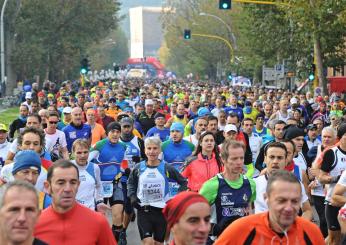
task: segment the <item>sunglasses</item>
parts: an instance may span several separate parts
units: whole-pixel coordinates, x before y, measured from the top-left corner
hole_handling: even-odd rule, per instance
[[[50,124],[57,124],[59,122],[57,121],[49,121]]]

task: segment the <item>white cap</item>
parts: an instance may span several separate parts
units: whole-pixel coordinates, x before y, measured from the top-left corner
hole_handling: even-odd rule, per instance
[[[290,104],[297,104],[298,102],[297,98],[293,97],[292,99],[291,97]]]
[[[224,129],[224,132],[227,133],[231,131],[233,131],[238,132],[237,127],[233,124],[227,124]]]
[[[30,92],[26,92],[25,99],[32,99],[32,93]]]
[[[146,99],[145,102],[145,106],[150,105],[154,105],[154,101],[151,99]]]
[[[71,114],[70,113],[72,112],[72,108],[70,107],[66,107],[63,109],[63,113]]]

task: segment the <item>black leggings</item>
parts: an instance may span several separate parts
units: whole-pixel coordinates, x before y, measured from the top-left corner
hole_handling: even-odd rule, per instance
[[[325,202],[325,197],[312,195],[312,199],[316,210],[319,217],[319,226],[322,233],[325,239],[328,235],[328,231],[326,219],[325,212],[325,207],[324,200]]]

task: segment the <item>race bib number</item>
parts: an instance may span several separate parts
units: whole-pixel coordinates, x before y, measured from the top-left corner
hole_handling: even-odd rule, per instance
[[[169,199],[173,198],[176,194],[177,196],[178,190],[180,186],[177,182],[169,182]]]
[[[143,187],[143,202],[146,203],[159,202],[163,200],[163,193],[161,184],[157,183],[155,184],[144,184]]]
[[[76,131],[72,131],[74,132],[69,132],[69,136],[72,140],[73,139],[77,138]]]
[[[103,196],[104,198],[108,198],[112,196],[113,194],[113,183],[110,181],[104,181],[102,182],[103,192]]]

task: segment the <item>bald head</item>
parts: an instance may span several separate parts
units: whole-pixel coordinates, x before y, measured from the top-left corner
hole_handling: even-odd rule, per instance
[[[72,123],[77,126],[81,125],[82,123],[82,109],[80,107],[77,107],[73,108],[71,113],[72,119]]]

